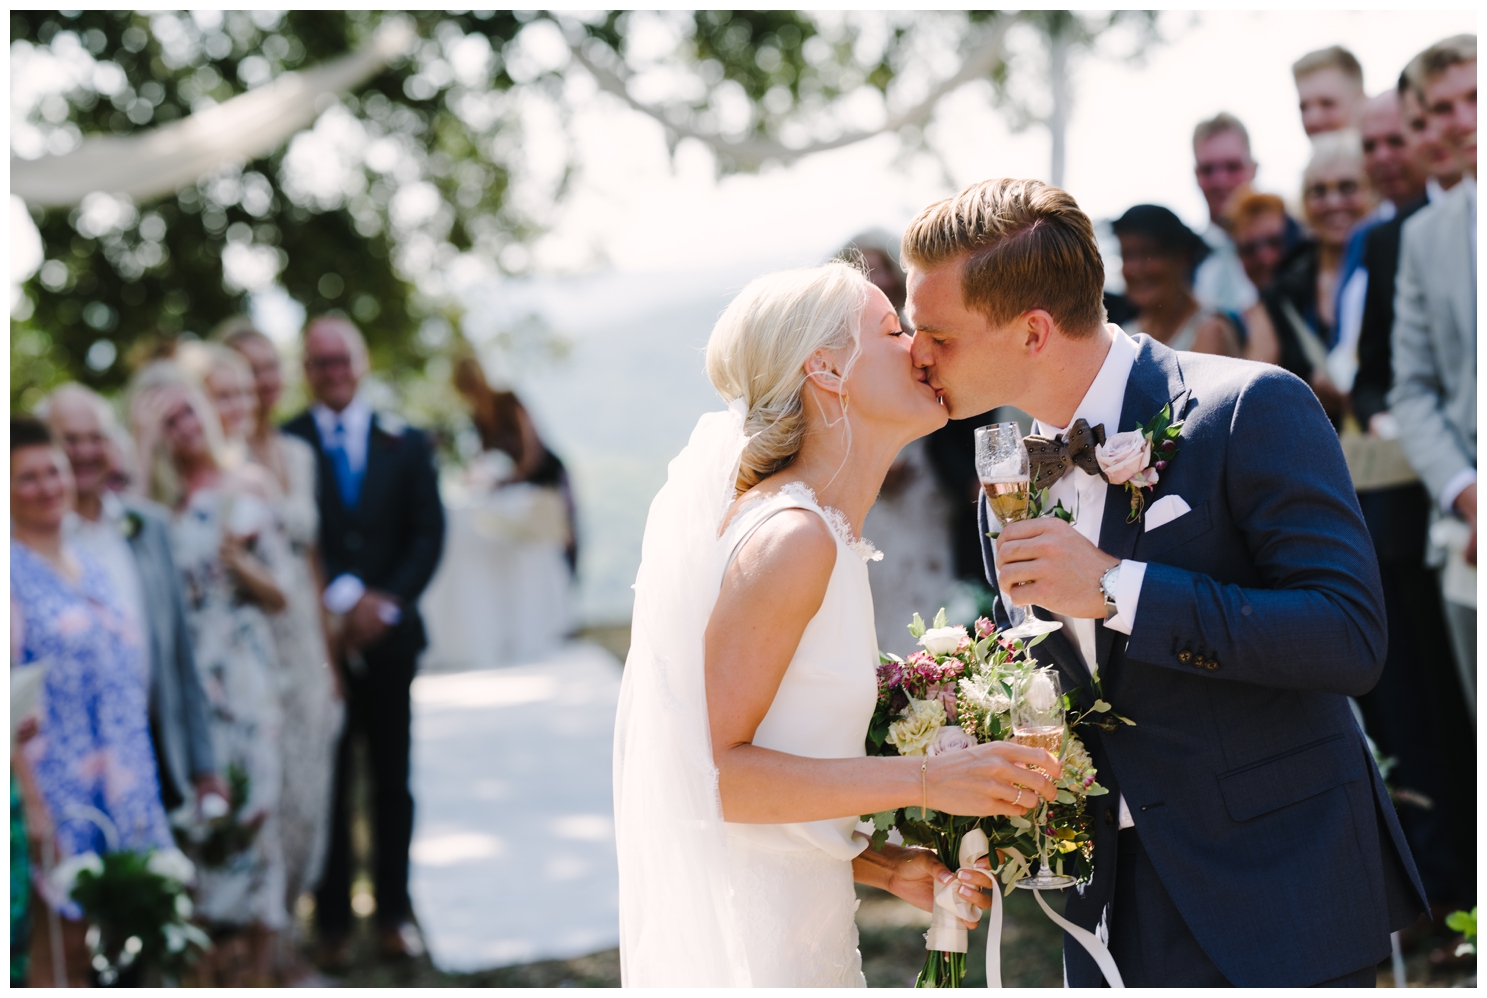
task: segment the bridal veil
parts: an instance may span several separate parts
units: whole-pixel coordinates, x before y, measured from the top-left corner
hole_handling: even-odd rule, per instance
[[[725,832],[708,724],[704,670],[704,633],[720,589],[725,563],[717,534],[731,501],[745,440],[745,404],[739,399],[726,410],[701,417],[685,449],[669,464],[667,481],[650,506],[635,589],[631,647],[626,663],[616,721],[614,755],[614,800],[619,868],[621,972],[624,986],[750,986],[748,964],[734,919]]]

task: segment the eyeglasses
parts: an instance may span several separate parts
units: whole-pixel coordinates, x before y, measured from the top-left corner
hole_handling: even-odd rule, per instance
[[[1236,173],[1241,173],[1247,170],[1248,166],[1245,161],[1235,160],[1199,163],[1196,168],[1197,174],[1201,177],[1207,178],[1217,175]]]
[[[305,361],[305,367],[318,371],[337,370],[350,367],[352,362],[350,357],[346,355],[335,356],[307,357]]]
[[[1284,249],[1286,241],[1284,234],[1277,234],[1236,243],[1237,252],[1241,256],[1252,256],[1263,250],[1269,249],[1279,252]]]
[[[1320,182],[1305,187],[1304,196],[1307,200],[1324,200],[1330,194],[1334,193],[1341,197],[1347,198],[1355,196],[1363,189],[1358,180],[1346,179],[1332,183]]]

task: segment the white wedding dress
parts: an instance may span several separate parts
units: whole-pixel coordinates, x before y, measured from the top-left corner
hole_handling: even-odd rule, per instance
[[[877,646],[866,562],[877,555],[868,543],[854,540],[844,518],[797,484],[743,506],[720,536],[744,440],[741,408],[736,402],[729,412],[704,416],[686,449],[672,462],[667,483],[651,507],[637,582],[632,637],[616,724],[615,800],[620,879],[622,977],[626,986],[865,986],[858,950],[851,860],[867,845],[854,816],[780,826],[723,822],[707,724],[702,637],[728,564],[758,527],[783,509],[798,508],[820,514],[837,537],[837,557],[822,605],[808,625],[753,744],[815,758],[861,757],[876,698]]]

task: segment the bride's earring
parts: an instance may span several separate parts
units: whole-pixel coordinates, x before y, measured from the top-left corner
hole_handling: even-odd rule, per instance
[[[840,395],[843,415],[846,416],[848,412],[849,402],[849,394],[844,391]]]

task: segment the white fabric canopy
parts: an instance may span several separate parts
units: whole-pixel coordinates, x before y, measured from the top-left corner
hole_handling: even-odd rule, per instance
[[[411,25],[404,19],[388,20],[365,48],[304,72],[288,73],[261,87],[167,125],[125,136],[90,135],[72,152],[30,160],[11,158],[11,191],[30,204],[43,207],[67,207],[79,203],[88,194],[101,191],[142,202],[177,191],[226,164],[250,160],[270,153],[317,118],[321,99],[359,86],[408,49],[415,37]]]

